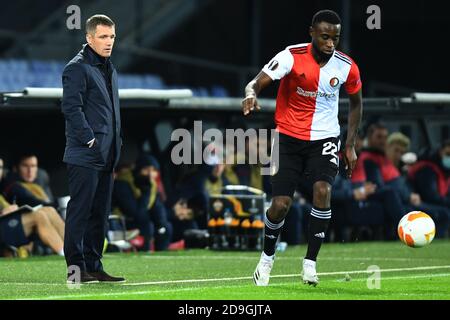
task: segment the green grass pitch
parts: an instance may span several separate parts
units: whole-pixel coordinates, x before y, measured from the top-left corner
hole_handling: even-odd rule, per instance
[[[301,283],[300,274],[300,261],[306,250],[305,246],[288,247],[287,251],[278,253],[269,287],[254,287],[251,277],[259,258],[260,252],[221,252],[206,250],[190,250],[174,252],[161,252],[149,254],[121,253],[105,255],[104,262],[105,270],[115,275],[124,275],[128,281],[124,284],[96,284],[82,285],[80,289],[69,289],[65,283],[66,268],[64,260],[58,256],[42,257],[33,257],[26,259],[0,259],[0,299],[159,299],[200,300],[204,299],[239,300],[251,300],[334,299],[450,299],[450,240],[435,240],[430,246],[417,249],[409,248],[398,241],[337,244],[324,244],[318,260],[318,269],[320,283],[316,288]],[[379,266],[381,278],[378,289],[373,273],[366,273],[367,268],[373,265]],[[375,288],[369,289],[367,284]]]

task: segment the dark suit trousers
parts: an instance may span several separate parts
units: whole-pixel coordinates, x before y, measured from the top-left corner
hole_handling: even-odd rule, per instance
[[[111,202],[113,183],[113,175],[111,171],[101,171],[83,167],[67,164],[68,172],[70,200],[68,204],[66,215],[65,228],[64,250],[67,266],[76,265],[83,271],[93,272],[98,271],[103,269],[101,261],[103,248],[107,229],[107,219],[111,209]]]

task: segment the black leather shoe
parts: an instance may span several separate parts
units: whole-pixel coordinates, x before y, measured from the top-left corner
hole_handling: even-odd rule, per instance
[[[127,281],[122,277],[116,277],[109,275],[104,271],[102,270],[103,271],[95,272],[90,272],[89,274],[94,277],[100,282],[111,282],[118,283]]]
[[[81,271],[80,274],[79,282],[78,283],[78,279],[72,275],[68,275],[67,282],[67,284],[81,284],[98,283],[99,281],[98,279],[87,272],[85,271]]]

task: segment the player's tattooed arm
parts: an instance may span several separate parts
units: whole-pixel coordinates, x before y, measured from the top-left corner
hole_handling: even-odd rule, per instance
[[[262,70],[255,78],[248,83],[245,89],[245,97],[242,101],[242,108],[244,115],[248,115],[251,111],[255,110],[261,110],[257,100],[257,97],[261,90],[268,86],[273,80],[265,73]]]
[[[348,127],[347,138],[345,146],[344,154],[344,158],[346,165],[347,173],[348,177],[351,177],[354,168],[356,164],[357,158],[355,148],[356,139],[361,121],[363,108],[362,103],[362,94],[361,89],[354,94],[349,94],[349,99],[350,103],[348,119]]]

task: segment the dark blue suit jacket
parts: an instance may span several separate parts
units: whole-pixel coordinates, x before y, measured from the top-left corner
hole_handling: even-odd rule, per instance
[[[62,109],[66,122],[66,146],[63,161],[66,163],[101,170],[108,169],[109,156],[114,155],[112,161],[114,168],[117,164],[120,156],[120,149],[122,144],[120,110],[118,91],[117,73],[109,58],[106,62],[112,70],[111,83],[112,100],[108,90],[108,85],[99,68],[105,61],[95,53],[86,43],[82,49],[65,67],[62,77],[63,88]],[[97,143],[89,149],[88,142],[95,138]]]

